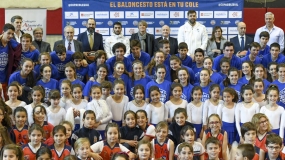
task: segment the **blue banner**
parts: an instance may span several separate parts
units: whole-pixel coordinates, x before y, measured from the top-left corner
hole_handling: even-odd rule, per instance
[[[75,36],[82,32],[86,31],[86,25],[88,18],[95,18],[96,22],[96,32],[97,32],[103,35],[104,39],[112,34],[113,23],[118,21],[122,23],[123,31],[125,36],[129,37],[138,31],[137,25],[140,20],[145,20],[148,25],[147,32],[153,34],[157,37],[161,36],[161,27],[166,24],[170,26],[171,30],[171,36],[175,37],[177,36],[179,27],[183,25],[187,21],[187,14],[188,10],[195,10],[197,13],[197,21],[205,25],[207,29],[208,34],[211,35],[212,29],[215,26],[221,26],[223,30],[223,36],[228,39],[236,35],[237,33],[237,29],[236,24],[242,20],[243,14],[243,10],[244,0],[205,0],[189,1],[185,0],[175,1],[153,1],[131,0],[120,1],[102,0],[63,0],[62,10],[63,12],[63,28],[67,25],[72,25],[75,29]]]

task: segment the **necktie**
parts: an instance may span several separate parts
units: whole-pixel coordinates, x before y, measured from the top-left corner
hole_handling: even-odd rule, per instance
[[[69,41],[68,46],[68,51],[71,51],[71,43]]]
[[[244,37],[241,37],[241,48],[243,52],[244,49]]]
[[[92,50],[94,42],[92,36],[92,34],[89,34],[88,39],[89,37],[89,43],[91,51]]]

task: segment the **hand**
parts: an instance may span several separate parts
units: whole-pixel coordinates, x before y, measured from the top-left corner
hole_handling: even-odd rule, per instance
[[[100,122],[96,122],[94,125],[94,128],[97,128],[101,123],[101,121],[98,121]]]
[[[88,65],[87,61],[84,59],[82,61],[82,65],[83,67],[87,67]]]
[[[90,77],[89,80],[90,81],[95,82],[95,78],[94,77]]]
[[[30,46],[30,51],[32,51],[36,50],[36,47],[33,45]]]
[[[103,160],[103,158],[97,153],[90,152],[89,155],[91,157],[95,160]]]
[[[133,140],[130,140],[126,142],[128,143],[128,144],[133,147],[136,147],[138,142]]]
[[[238,53],[238,57],[244,57],[246,55],[247,51],[241,51]]]
[[[129,160],[131,160],[136,159],[136,155],[134,153],[130,152],[128,153],[129,157]]]
[[[240,138],[240,142],[238,143],[243,144],[244,142],[244,140],[241,136]]]
[[[173,81],[178,83],[179,82],[178,79],[176,79]]]

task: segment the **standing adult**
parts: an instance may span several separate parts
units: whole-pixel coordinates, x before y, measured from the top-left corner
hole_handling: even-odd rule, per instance
[[[206,50],[208,38],[208,33],[207,35],[206,27],[200,23],[196,21],[197,17],[196,12],[195,10],[189,10],[187,14],[188,18],[188,20],[184,25],[179,28],[178,35],[178,43],[179,45],[182,41],[183,42],[187,43],[188,47],[188,55],[191,56],[192,60],[194,57],[194,53],[197,48],[202,48],[200,49]]]
[[[69,25],[64,28],[64,33],[65,39],[61,40],[55,42],[54,45],[53,50],[55,51],[56,46],[58,46],[60,44],[64,45],[67,51],[78,52],[83,52],[82,43],[79,41],[73,39],[74,35],[74,28],[71,26]]]
[[[154,35],[147,33],[146,34],[146,30],[148,26],[146,22],[147,21],[142,20],[138,23],[138,27],[139,31],[138,32],[131,35],[130,41],[135,39],[140,41],[141,45],[141,47],[142,51],[143,51],[149,54],[151,58],[153,56],[154,48]]]
[[[21,40],[20,41],[21,36],[25,33],[21,30],[22,22],[22,17],[18,15],[16,15],[11,18],[11,22],[13,25],[15,29],[15,31],[13,37],[19,44]]]
[[[7,83],[10,76],[12,72],[13,72],[18,68],[21,57],[21,46],[17,41],[13,39],[15,28],[12,24],[8,23],[4,25],[2,34],[0,37],[0,86],[0,92],[1,98],[5,97],[6,100],[7,98],[7,94],[5,93],[7,90]]]
[[[77,38],[78,41],[82,42],[83,48],[83,52],[88,53],[90,53],[92,51],[96,52],[98,50],[104,50],[103,45],[103,38],[101,34],[95,32],[96,24],[96,23],[95,19],[91,18],[89,18],[86,25],[87,29],[85,32],[79,34]]]
[[[51,52],[51,50],[50,43],[43,41],[43,28],[39,27],[35,28],[33,31],[34,41],[32,41],[32,46],[33,44],[40,53],[47,52]]]
[[[246,31],[246,24],[243,22],[239,22],[237,26],[238,34],[238,35],[230,39],[230,43],[231,41],[234,45],[234,54],[239,57],[243,57],[245,56],[247,51],[250,46],[250,45],[253,41],[253,38],[249,37],[250,36],[245,35]]]
[[[176,38],[172,37],[170,37],[170,27],[168,25],[164,25],[161,30],[162,30],[162,36],[155,39],[155,44],[154,48],[155,46],[154,52],[159,51],[159,41],[163,39],[164,40],[168,40],[170,44],[170,50],[169,54],[172,55],[177,54],[178,52],[178,42]]]
[[[274,19],[274,14],[271,12],[267,12],[265,15],[265,26],[263,26],[257,29],[255,34],[254,41],[259,43],[260,41],[260,40],[259,36],[262,31],[267,31],[270,35],[269,40],[267,44],[269,46],[273,43],[277,42],[280,46],[280,52],[283,52],[284,50],[284,31],[280,28],[274,25],[275,17]]]
[[[104,48],[106,53],[107,53],[107,58],[112,58],[110,57],[116,56],[112,53],[112,49],[113,45],[119,42],[124,43],[126,47],[126,51],[125,56],[126,58],[130,53],[130,42],[128,38],[123,36],[122,29],[122,24],[119,22],[115,22],[113,26],[113,32],[112,32],[110,37],[109,37],[105,40],[105,44]]]

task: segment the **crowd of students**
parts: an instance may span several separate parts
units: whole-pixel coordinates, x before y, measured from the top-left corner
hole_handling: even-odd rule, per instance
[[[54,52],[22,55],[19,70],[12,73],[9,79],[7,89],[7,101],[0,100],[0,137],[1,159],[53,159],[57,160],[70,159],[88,159],[92,158],[96,160],[120,159],[132,159],[147,160],[152,158],[172,160],[176,158],[181,160],[196,159],[219,159],[232,160],[247,159],[262,160],[285,159],[285,150],[283,146],[285,123],[285,101],[284,97],[285,81],[285,64],[279,59],[285,59],[283,55],[279,53],[280,47],[278,43],[270,44],[270,53],[256,52],[261,46],[255,42],[251,44],[248,53],[249,60],[244,58],[240,60],[241,66],[235,61],[232,65],[233,55],[213,58],[205,57],[204,51],[198,47],[195,51],[193,60],[187,55],[188,47],[183,41],[178,47],[178,55],[169,55],[169,40],[162,40],[158,43],[160,50],[151,57],[146,53],[140,51],[141,45],[138,40],[131,40],[130,45],[132,54],[125,58],[126,46],[122,43],[116,43],[113,47],[114,57],[108,59],[106,54],[102,49],[96,52],[94,62],[88,64],[81,52],[70,52],[62,45],[57,45]],[[224,49],[233,48],[233,44],[226,41]],[[260,38],[269,38],[269,34],[262,32]],[[26,33],[21,37],[30,38]],[[268,59],[276,61],[271,63]]]

